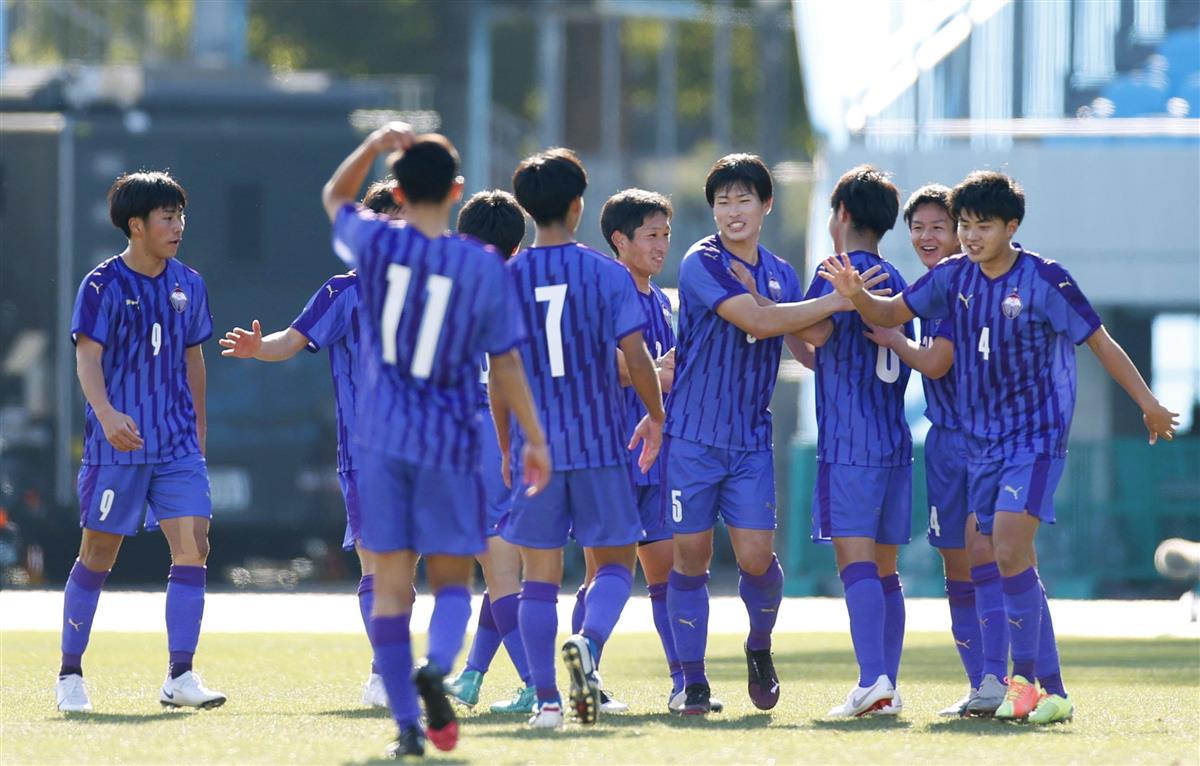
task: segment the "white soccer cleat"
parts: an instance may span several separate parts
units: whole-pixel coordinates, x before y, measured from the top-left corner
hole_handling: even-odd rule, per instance
[[[629,705],[612,697],[609,693],[601,688],[600,693],[600,711],[607,714],[622,714],[629,711]],[[599,676],[597,673],[597,678],[599,681]]]
[[[894,691],[894,696],[890,702],[874,711],[872,714],[886,716],[899,716],[903,710],[903,704],[900,693],[897,686]]]
[[[160,702],[162,706],[174,708],[187,707],[194,707],[202,709],[211,709],[219,707],[225,703],[227,698],[224,694],[205,688],[198,674],[188,671],[176,678],[167,677],[160,691]]]
[[[376,708],[388,708],[389,705],[385,686],[381,675],[372,673],[362,687],[362,704]]]
[[[537,709],[534,715],[529,719],[528,724],[531,728],[540,729],[562,729],[564,725],[564,718],[561,704],[557,703],[542,703]]]
[[[966,715],[967,707],[972,698],[977,694],[978,690],[972,687],[967,694],[957,702],[949,706],[938,711],[938,716],[945,717],[961,717]]]
[[[67,713],[84,712],[91,712],[93,709],[83,677],[78,674],[71,674],[59,678],[56,685],[56,703],[58,711]]]
[[[860,717],[881,708],[890,703],[895,694],[895,689],[885,674],[879,676],[870,687],[855,687],[848,695],[845,703],[833,708],[827,713],[827,717]]]

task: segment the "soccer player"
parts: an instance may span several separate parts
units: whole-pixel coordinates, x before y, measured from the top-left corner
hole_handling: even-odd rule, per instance
[[[199,273],[175,259],[183,236],[186,193],[178,181],[165,172],[141,172],[121,175],[108,192],[110,221],[129,238],[125,251],[103,262],[82,279],[70,324],[79,380],[86,402],[82,466],[77,480],[83,541],[65,588],[60,669],[56,690],[57,709],[67,713],[93,710],[83,678],[82,663],[102,587],[116,560],[123,538],[137,534],[139,526],[161,529],[168,542],[172,560],[166,592],[166,620],[170,666],[158,698],[164,707],[216,708],[225,703],[226,695],[206,688],[192,668],[204,607],[211,502],[205,456],[205,369],[202,345],[213,333],[205,283]]]
[[[608,257],[575,241],[588,176],[575,153],[559,147],[524,159],[513,174],[513,188],[518,202],[536,223],[535,245],[517,254],[508,265],[517,282],[520,309],[533,341],[521,350],[541,415],[551,435],[551,450],[558,468],[547,491],[535,497],[514,496],[511,515],[501,534],[521,548],[526,578],[520,595],[519,622],[539,705],[529,724],[536,728],[560,728],[564,717],[555,678],[554,649],[557,620],[555,605],[562,580],[562,550],[569,533],[596,558],[597,570],[586,596],[586,613],[581,633],[572,635],[560,649],[571,680],[570,701],[581,723],[593,724],[599,715],[600,683],[594,666],[629,596],[638,540],[644,535],[629,473],[627,451],[644,442],[638,468],[648,472],[658,454],[664,416],[658,376],[642,335],[648,321],[629,271]],[[632,385],[647,411],[630,440],[615,353],[621,349]],[[508,447],[506,424],[496,420],[502,449]]]
[[[975,518],[968,513],[966,448],[956,405],[954,376],[948,374],[953,358],[953,327],[950,321],[933,319],[921,321],[921,343],[917,345],[896,328],[873,328],[866,336],[895,352],[904,363],[922,373],[926,404],[925,414],[932,424],[925,441],[927,495],[930,507],[927,538],[944,560],[945,589],[950,605],[952,634],[969,682],[970,691],[962,700],[939,711],[941,716],[993,713],[1003,700],[1007,688],[1001,683],[1007,672],[1008,640],[999,572],[988,539],[978,533]],[[959,251],[955,224],[949,209],[950,188],[931,183],[914,192],[904,206],[903,215],[910,232],[912,247],[927,270]]]
[[[364,380],[356,428],[362,546],[373,554],[376,574],[371,630],[377,659],[399,734],[391,755],[424,754],[412,684],[423,700],[428,724],[425,735],[438,749],[449,750],[457,744],[458,728],[454,712],[444,693],[443,678],[460,648],[470,614],[469,583],[475,556],[485,549],[483,493],[479,473],[479,356],[489,354],[492,389],[515,414],[526,439],[523,460],[527,492],[538,492],[549,480],[549,456],[515,348],[524,338],[511,281],[499,254],[469,238],[445,233],[451,206],[462,196],[457,150],[441,135],[414,136],[408,124],[394,122],[371,133],[342,163],[323,189],[322,202],[333,225],[334,251],[359,273],[362,376]],[[354,205],[354,197],[379,152],[397,150],[391,163],[406,221],[391,221]],[[428,655],[409,680],[412,661],[409,627],[416,557],[422,556],[435,601],[430,623]]]
[[[1063,686],[1048,605],[1035,565],[1034,539],[1040,523],[1054,523],[1053,493],[1062,474],[1075,396],[1074,345],[1086,343],[1105,369],[1142,409],[1151,445],[1160,437],[1173,438],[1178,418],[1158,401],[1124,351],[1111,337],[1072,276],[1061,265],[1026,250],[1013,240],[1026,211],[1023,191],[1013,179],[999,172],[975,171],[952,190],[949,203],[964,254],[944,260],[897,297],[884,299],[864,294],[856,268],[843,256],[826,260],[824,277],[852,302],[867,321],[887,328],[919,316],[950,321],[953,330],[956,401],[968,451],[968,509],[975,515],[981,533],[990,538],[1002,578],[1004,608],[1011,634],[1012,670],[1005,700],[994,713],[999,718],[1048,723],[1070,719],[1075,709]]]
[[[682,671],[685,697],[682,714],[705,715],[713,709],[704,660],[708,629],[708,567],[712,557],[712,531],[719,514],[728,528],[740,572],[739,590],[750,618],[750,633],[745,644],[750,699],[760,709],[772,709],[779,699],[779,684],[771,656],[771,637],[783,591],[783,574],[774,552],[775,496],[770,403],[784,340],[797,358],[804,356],[804,340],[794,334],[851,306],[835,294],[800,303],[801,287],[793,267],[759,244],[760,228],[774,201],[770,172],[757,156],[734,153],[718,160],[707,175],[705,191],[719,233],[696,242],[682,260],[679,283],[680,313],[673,386],[667,407],[664,506],[669,512],[673,541],[672,568],[668,576],[667,610]],[[753,276],[761,301],[730,270],[739,261]],[[869,273],[870,285],[880,279]]]
[[[523,684],[511,699],[494,702],[489,709],[495,713],[533,713],[536,705],[536,689],[532,686],[525,651],[518,626],[518,597],[520,590],[520,551],[500,536],[500,528],[511,507],[511,490],[505,483],[501,470],[502,460],[490,410],[487,386],[487,363],[484,359],[480,389],[481,433],[481,467],[486,499],[487,552],[478,557],[487,586],[465,668],[446,685],[452,699],[470,708],[477,704],[483,680],[499,647],[503,643]],[[456,230],[495,247],[506,259],[516,253],[524,236],[526,219],[512,195],[499,189],[474,194],[459,211]]]
[[[223,347],[222,356],[271,362],[287,361],[304,349],[317,354],[323,347],[328,349],[333,383],[337,429],[337,471],[346,509],[347,523],[342,545],[344,550],[355,550],[360,561],[361,577],[358,589],[360,612],[369,641],[374,585],[374,567],[369,552],[361,546],[360,521],[355,454],[357,449],[351,437],[355,427],[356,389],[362,383],[359,373],[359,346],[361,334],[358,327],[359,288],[357,274],[353,271],[329,279],[314,293],[300,314],[287,329],[263,337],[260,322],[255,318],[249,331],[237,326],[217,342]],[[382,215],[399,218],[403,209],[394,197],[395,180],[381,180],[370,185],[362,201],[363,206]],[[373,658],[370,675],[362,690],[362,704],[387,708],[386,690]]]
[[[886,707],[888,713],[898,713],[902,705],[895,688],[903,640],[905,614],[902,588],[896,566],[898,547],[910,541],[911,507],[911,437],[904,413],[904,393],[911,370],[889,349],[873,344],[865,335],[867,328],[855,313],[832,316],[804,334],[816,348],[816,411],[818,423],[818,471],[812,506],[812,540],[832,543],[844,589],[860,679],[843,704],[828,711],[830,716],[857,716]],[[881,265],[894,289],[906,285],[898,270],[879,255],[879,241],[894,227],[899,210],[898,190],[881,170],[864,164],[843,173],[831,193],[829,228],[836,253],[844,253],[861,270]],[[830,283],[815,275],[805,298],[813,299],[834,291]],[[905,328],[905,337],[913,337],[911,324]]]

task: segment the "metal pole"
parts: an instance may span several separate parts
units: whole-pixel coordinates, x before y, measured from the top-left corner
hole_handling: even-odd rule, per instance
[[[75,207],[75,173],[74,120],[65,116],[59,136],[57,156],[58,194],[57,211],[57,305],[55,331],[56,367],[56,438],[55,493],[59,505],[69,505],[74,497],[71,477],[74,462],[72,449],[74,397],[74,354],[69,335],[76,277],[73,266]]]
[[[539,78],[542,88],[542,106],[540,138],[543,147],[558,146],[562,141],[563,132],[564,40],[564,23],[556,4],[547,3],[541,8],[542,14],[539,18],[538,38]]]
[[[661,159],[674,158],[678,152],[677,143],[677,56],[676,31],[674,23],[665,20],[663,24],[663,38],[658,57],[657,107],[658,117],[657,122],[656,145],[657,156]]]
[[[620,21],[612,17],[605,17],[601,23],[601,141],[602,153],[606,160],[614,165],[614,171],[620,149],[621,117],[621,66],[620,43]]]
[[[713,93],[711,105],[711,116],[713,139],[719,152],[723,154],[728,151],[731,144],[731,82],[730,17],[730,0],[715,0],[713,11],[714,15],[713,36]]]
[[[492,60],[491,29],[492,9],[490,1],[476,5],[471,11],[469,18],[469,46],[467,104],[467,138],[466,179],[467,188],[472,192],[490,188],[492,99]]]

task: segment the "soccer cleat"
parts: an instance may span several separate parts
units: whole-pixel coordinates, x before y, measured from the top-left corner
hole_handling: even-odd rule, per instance
[[[679,714],[686,716],[705,715],[712,712],[711,695],[711,688],[706,684],[696,684],[688,685],[685,690],[685,699]]]
[[[751,650],[744,644],[748,676],[748,694],[755,707],[761,710],[769,710],[775,707],[779,700],[780,686],[770,650]]]
[[[994,716],[999,719],[1015,720],[1024,719],[1035,709],[1039,700],[1039,694],[1036,684],[1032,683],[1021,676],[1013,676],[1009,681],[1008,690],[1004,700],[996,710]]]
[[[199,675],[192,671],[188,671],[175,678],[167,678],[160,690],[160,704],[164,707],[174,708],[189,707],[195,707],[201,709],[212,709],[222,706],[228,698],[222,693],[205,688]]]
[[[600,689],[600,711],[607,714],[621,714],[629,711],[629,705],[614,698],[607,692],[607,691]]]
[[[903,711],[903,704],[898,687],[895,688],[892,700],[887,704],[873,711],[873,715],[888,716],[899,716]]]
[[[77,673],[59,677],[56,686],[56,704],[59,711],[64,713],[91,712],[93,709],[83,677]]]
[[[372,672],[362,688],[362,704],[372,707],[379,708],[387,708],[389,705],[385,686],[381,675]]]
[[[588,641],[583,635],[575,634],[564,643],[561,650],[570,680],[570,702],[579,722],[586,725],[595,723],[600,711],[600,686]]]
[[[524,714],[528,715],[537,712],[536,687],[528,686],[516,690],[512,699],[499,701],[491,704],[490,709],[491,713],[508,714]]]
[[[880,675],[871,686],[867,687],[856,686],[848,695],[844,703],[829,710],[827,717],[861,717],[887,706],[891,701],[895,694],[894,688],[886,675]]]
[[[671,694],[668,701],[668,711],[675,714],[680,714],[686,702],[687,695],[682,689]],[[723,702],[716,697],[712,697],[710,691],[709,704],[711,713],[719,713],[723,711]]]
[[[938,715],[942,717],[961,717],[967,715],[967,708],[970,702],[978,692],[977,688],[972,688],[964,697],[957,702],[949,706],[938,711]]]
[[[1007,685],[993,674],[985,674],[980,685],[967,704],[965,715],[970,716],[992,716],[1003,702],[1007,691]]]
[[[446,685],[446,692],[452,701],[462,705],[469,709],[473,709],[478,702],[483,679],[483,674],[478,671],[464,669],[456,676],[448,681]]]
[[[386,753],[388,758],[397,760],[408,756],[423,757],[425,753],[425,738],[419,726],[411,725],[402,729],[397,738],[387,749]]]
[[[528,724],[531,728],[544,729],[562,729],[564,725],[564,718],[561,704],[558,702],[548,702],[540,704],[533,716],[528,720]]]
[[[1042,694],[1034,710],[1028,715],[1027,722],[1034,724],[1046,724],[1071,721],[1073,717],[1074,707],[1068,696]]]
[[[458,723],[452,706],[448,700],[444,686],[444,674],[438,666],[426,660],[413,673],[412,680],[424,703],[427,722],[425,737],[438,749],[444,751],[453,750],[457,743],[458,735]]]

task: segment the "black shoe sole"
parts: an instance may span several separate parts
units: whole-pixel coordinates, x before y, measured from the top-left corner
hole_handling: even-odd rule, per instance
[[[207,710],[215,709],[224,705],[227,700],[224,696],[216,699],[207,701],[195,706],[183,705],[177,704],[162,700],[160,700],[160,705],[164,708],[175,709],[179,709],[187,707],[194,707],[198,709]]]
[[[437,670],[428,665],[419,669],[413,676],[413,682],[424,703],[428,722],[428,728],[438,730],[457,720],[452,706],[444,690],[443,681]]]
[[[569,696],[572,707],[575,711],[580,724],[594,724],[597,720],[599,708],[599,690],[590,687],[582,666],[582,657],[578,648],[573,644],[569,642],[562,647],[562,655],[569,674],[571,687]]]

